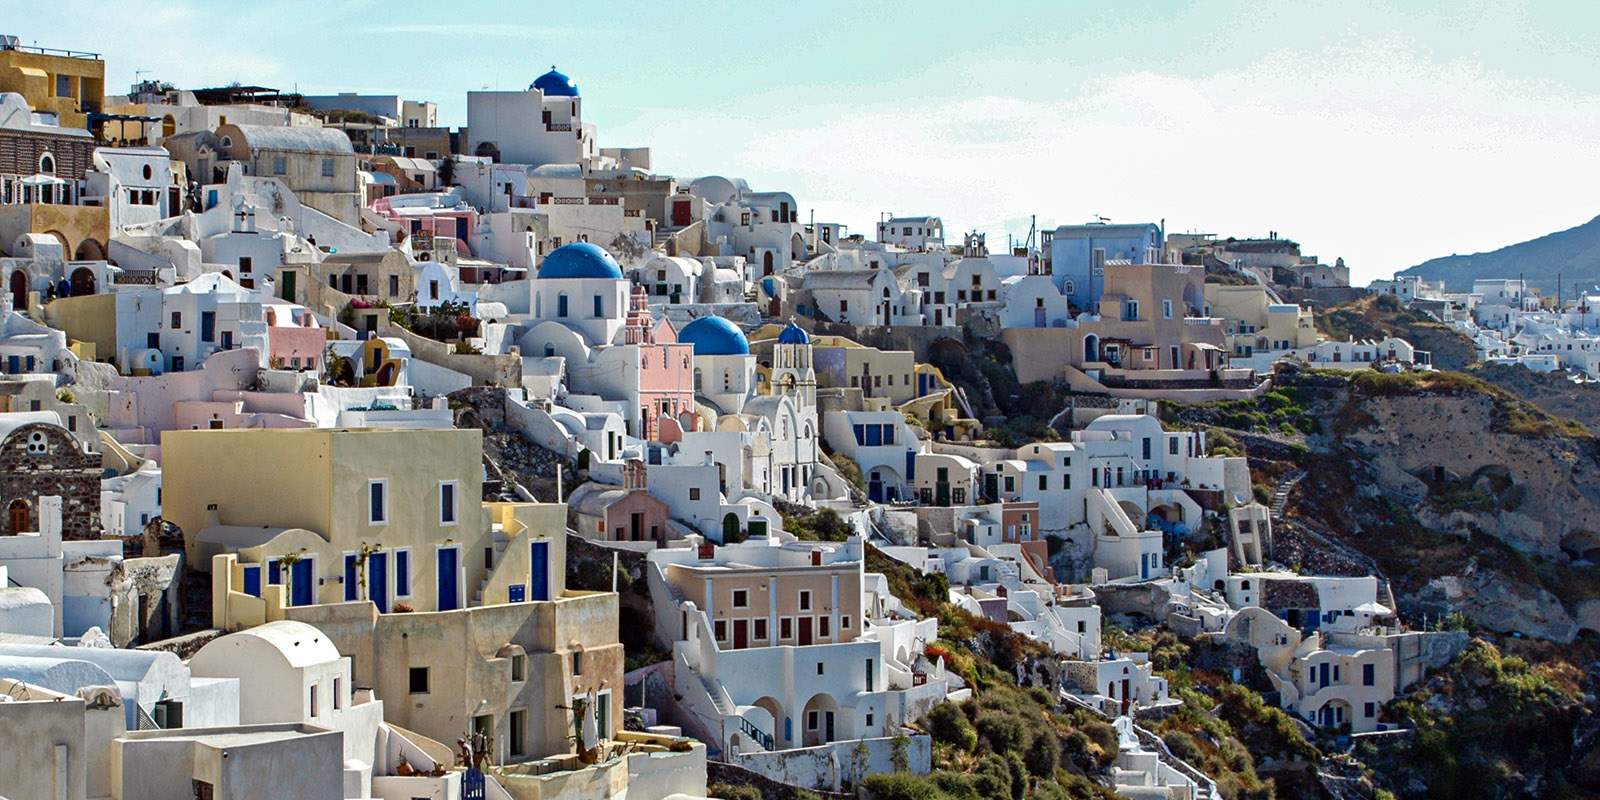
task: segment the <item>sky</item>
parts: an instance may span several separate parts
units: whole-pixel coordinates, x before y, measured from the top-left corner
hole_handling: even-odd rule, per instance
[[[650,146],[659,174],[743,176],[756,191],[790,191],[807,219],[841,223],[870,236],[881,214],[941,216],[950,240],[977,229],[997,251],[1010,235],[1105,217],[1115,222],[1165,222],[1168,231],[1293,238],[1327,263],[1343,256],[1358,286],[1436,256],[1490,250],[1586,222],[1600,213],[1593,188],[1600,184],[1600,3],[1287,1],[1005,2],[608,2],[284,2],[0,0],[0,30],[30,44],[103,53],[109,93],[153,77],[188,89],[239,82],[319,95],[353,90],[438,102],[442,124],[464,125],[468,90],[520,90],[554,64],[577,82],[602,147]]]

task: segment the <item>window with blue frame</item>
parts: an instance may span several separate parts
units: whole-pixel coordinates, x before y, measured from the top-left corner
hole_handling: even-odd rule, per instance
[[[407,597],[411,596],[410,579],[409,550],[397,550],[394,555],[395,561],[395,596],[400,597]]]
[[[256,597],[260,597],[262,592],[261,585],[261,568],[258,564],[251,566],[245,566],[243,569],[243,589],[246,594]]]
[[[359,591],[359,556],[355,554],[345,554],[344,559],[344,601],[349,602],[360,600]]]

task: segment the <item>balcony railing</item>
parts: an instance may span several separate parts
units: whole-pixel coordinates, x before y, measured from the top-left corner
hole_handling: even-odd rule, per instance
[[[557,205],[581,205],[585,203],[586,198],[582,197],[555,197],[551,199],[551,203]]]
[[[624,209],[624,217],[641,217],[641,209]]]
[[[569,123],[547,123],[546,126],[548,132],[572,132],[572,125]]]

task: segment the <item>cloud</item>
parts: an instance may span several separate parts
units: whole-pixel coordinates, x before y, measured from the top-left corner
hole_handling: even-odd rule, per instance
[[[1166,220],[1171,231],[1196,229],[1226,235],[1261,235],[1276,229],[1327,260],[1343,255],[1362,283],[1434,256],[1493,248],[1582,222],[1597,213],[1587,191],[1600,177],[1588,135],[1600,124],[1600,98],[1556,82],[1518,79],[1467,58],[1439,60],[1402,36],[1349,37],[1315,50],[1276,49],[1241,67],[1194,77],[1133,70],[1057,86],[1046,78],[1020,91],[994,91],[936,102],[828,102],[827,93],[802,90],[729,101],[740,113],[688,111],[654,113],[627,126],[630,139],[657,147],[657,169],[690,173],[716,171],[748,177],[757,188],[784,189],[861,233],[884,211],[941,214],[952,230],[978,227],[1002,235],[1031,213],[1072,223],[1100,213],[1121,221]],[[1040,64],[1039,75],[1060,74],[1059,65]]]

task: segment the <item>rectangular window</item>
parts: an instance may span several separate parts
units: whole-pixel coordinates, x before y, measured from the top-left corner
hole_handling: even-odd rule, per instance
[[[369,485],[369,524],[386,524],[388,520],[387,509],[387,480],[370,480]]]
[[[767,629],[767,619],[763,618],[756,618],[753,622],[753,637],[757,640],[766,640],[768,632]]]
[[[319,716],[318,699],[318,686],[314,684],[309,687],[309,716],[313,718]]]
[[[851,619],[849,615],[841,615],[840,620],[840,626],[841,634],[851,627]]]
[[[818,727],[819,717],[819,712],[814,710],[807,712],[807,731],[816,731]]]
[[[526,655],[516,655],[511,658],[511,680],[514,682],[521,682],[525,680],[526,670]]]
[[[603,296],[599,294],[593,295],[593,316],[599,318],[604,316]]]
[[[330,178],[334,177],[334,160],[331,158],[322,158],[321,171],[322,176]]]
[[[1372,702],[1365,702],[1363,709],[1364,718],[1370,719],[1375,717],[1376,704]]]
[[[1071,490],[1071,474],[1063,474],[1062,489],[1065,490]]]
[[[455,525],[457,521],[457,481],[446,481],[440,483],[440,520],[442,525]]]
[[[716,620],[714,623],[714,637],[719,643],[726,640],[726,620]]]
[[[830,630],[831,618],[827,616],[820,616],[818,619],[818,624],[819,636],[830,636],[831,634]]]
[[[780,640],[786,640],[792,639],[792,618],[788,617],[780,618]]]
[[[411,667],[409,670],[409,694],[425,694],[429,693],[429,669],[426,667]]]
[[[361,599],[359,595],[360,582],[359,577],[361,565],[359,555],[352,553],[346,553],[344,557],[344,601],[353,602]]]
[[[332,704],[335,710],[341,709],[343,705],[342,694],[342,678],[334,677],[333,682]]]
[[[583,651],[575,651],[572,655],[572,676],[581,676],[583,673]]]
[[[741,589],[732,591],[732,604],[734,608],[742,609],[748,607],[748,590]]]
[[[201,333],[200,337],[202,342],[214,342],[215,338],[215,312],[207,311],[201,312]]]
[[[274,156],[272,163],[273,175],[286,175],[286,157],[282,156]]]
[[[848,300],[840,300],[840,310],[842,314],[848,311]]]
[[[1169,455],[1179,455],[1179,448],[1178,439],[1176,437],[1169,439]]]
[[[825,674],[824,662],[818,661],[816,664],[816,674],[820,676]]]
[[[692,501],[696,501],[700,499],[700,489],[697,487],[691,487],[689,490],[689,499]]]
[[[807,611],[811,609],[811,590],[800,590],[798,596],[798,608],[802,611]]]
[[[395,275],[390,275],[388,280],[389,294],[391,297],[395,297],[400,294],[399,281],[399,276]]]
[[[1148,437],[1142,438],[1142,460],[1149,460],[1152,456],[1152,440]]]
[[[181,320],[182,320],[181,312],[171,312],[170,317],[170,329],[176,330],[180,330],[182,326]]]
[[[1172,300],[1162,300],[1163,308],[1163,319],[1172,319],[1173,313]]]
[[[1038,487],[1040,491],[1047,490],[1048,480],[1048,476],[1041,474],[1038,479]]]
[[[1362,668],[1363,672],[1363,686],[1375,686],[1375,665],[1371,664],[1364,664]]]

